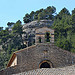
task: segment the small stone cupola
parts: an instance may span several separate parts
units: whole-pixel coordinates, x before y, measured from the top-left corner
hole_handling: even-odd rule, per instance
[[[46,43],[47,42],[54,43],[54,30],[46,27],[44,27],[42,28],[36,29],[35,34],[35,41],[36,45],[38,43]]]

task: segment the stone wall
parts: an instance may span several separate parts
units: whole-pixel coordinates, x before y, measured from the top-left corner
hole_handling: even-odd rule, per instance
[[[19,64],[23,64],[21,65],[25,64],[23,65],[27,66],[28,69],[32,69],[33,68],[34,69],[39,68],[39,65],[42,61],[47,60],[53,64],[53,67],[57,68],[55,67],[61,67],[73,64],[75,63],[75,54],[73,57],[72,53],[69,52],[61,49],[61,48],[54,46],[54,44],[39,44],[35,46],[33,46],[21,52],[16,53],[18,56],[18,60],[19,58],[18,63]]]
[[[23,26],[23,30],[26,31],[25,29],[30,28],[30,29],[33,28],[39,28],[44,26],[49,27],[53,24],[53,21],[51,20],[40,20],[39,23],[37,19],[36,21],[33,21],[29,23],[24,24]]]
[[[54,21],[48,20],[40,20],[39,23],[37,19],[36,21],[33,21],[29,23],[24,24],[23,27],[23,32],[25,32],[22,36],[24,42],[26,42],[27,38],[29,42],[28,45],[29,43],[29,47],[30,46],[34,44],[35,40],[35,30],[39,28],[46,27],[50,28],[52,26],[53,22]]]
[[[41,41],[42,43],[46,43],[47,42],[46,39],[47,39],[47,34],[46,34],[48,32],[49,33],[49,36],[48,37],[49,37],[49,42],[54,43],[54,30],[46,27],[42,27],[42,28],[36,29],[36,31],[35,31],[35,43],[39,43],[39,38],[41,38]],[[50,36],[50,37],[49,36]]]
[[[56,47],[54,44],[50,44],[44,43],[46,44],[38,44],[30,47],[22,50],[18,52],[16,52],[18,63],[19,64],[13,67],[10,67],[6,69],[1,72],[0,71],[1,74],[0,75],[9,75],[18,73],[27,71],[37,69],[39,69],[40,65],[39,67],[40,63],[44,62],[42,61],[47,61],[51,64],[49,65],[52,66],[54,68],[63,67],[75,64],[75,54],[69,52],[61,49],[61,48]]]

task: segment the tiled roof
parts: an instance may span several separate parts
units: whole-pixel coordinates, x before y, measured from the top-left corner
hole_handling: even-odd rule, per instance
[[[62,68],[47,68],[37,69],[26,72],[19,73],[17,74],[12,74],[15,75],[75,75],[75,65],[71,65],[73,66],[69,66]]]

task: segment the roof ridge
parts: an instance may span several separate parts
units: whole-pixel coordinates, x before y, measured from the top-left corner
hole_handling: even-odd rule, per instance
[[[33,45],[28,47],[27,47],[23,49],[18,50],[20,51],[13,52],[16,53],[23,51],[27,49],[29,49],[36,46],[37,45]]]

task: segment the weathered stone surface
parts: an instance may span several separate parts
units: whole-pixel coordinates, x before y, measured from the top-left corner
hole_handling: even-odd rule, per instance
[[[36,21],[33,21],[29,23],[27,23],[23,25],[23,29],[30,28],[34,28],[46,26],[50,27],[53,23],[53,21],[49,20],[40,20],[39,23],[37,19]]]
[[[75,64],[75,54],[69,52],[61,49],[61,48],[58,47],[53,44],[46,43],[44,44],[39,44],[32,46],[28,48],[26,48],[18,52],[16,52],[16,53],[18,60],[18,65],[14,66],[15,67],[10,67],[0,72],[1,74],[0,75],[9,75],[23,72],[31,70],[38,69],[41,67],[39,66],[41,62],[42,64],[43,61],[47,61],[51,64],[49,65],[52,66],[54,68],[63,67]]]
[[[46,27],[41,27],[43,28],[36,29],[35,34],[36,32],[35,39],[35,43],[39,43],[39,37],[41,39],[41,43],[46,43],[47,41],[45,40],[48,39],[47,37],[49,37],[49,40],[48,42],[53,43],[54,43],[54,30]],[[48,34],[49,34],[49,35],[48,36]]]
[[[50,68],[52,69],[48,68],[45,68],[33,70],[26,72],[19,73],[17,74],[12,74],[15,75],[75,75],[75,65],[71,66],[70,66],[62,68]]]
[[[27,38],[29,42],[28,43],[30,47],[33,43],[34,45],[35,39],[36,31],[35,33],[36,29],[46,27],[50,28],[52,26],[53,22],[52,20],[40,20],[39,23],[37,19],[36,21],[33,21],[29,23],[24,24],[23,27],[23,32],[25,32],[22,36],[24,42],[26,42]]]

